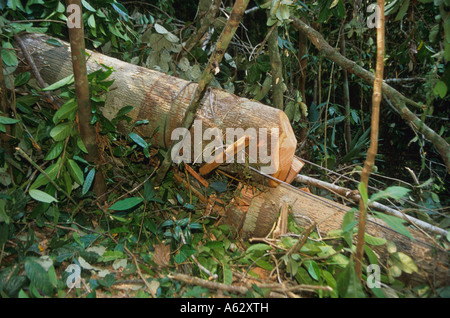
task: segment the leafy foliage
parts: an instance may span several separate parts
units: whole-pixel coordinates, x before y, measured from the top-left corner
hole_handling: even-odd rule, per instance
[[[392,242],[365,234],[365,265],[381,263],[372,248],[385,245],[389,251],[388,268],[381,276],[382,288],[370,288],[359,281],[355,273],[353,255],[357,220],[353,210],[346,214],[341,229],[322,237],[314,231],[297,251],[289,252],[302,238],[304,232],[290,215],[288,225],[289,233],[278,240],[255,243],[242,242],[228,225],[219,223],[221,217],[205,213],[205,208],[190,190],[177,184],[170,174],[159,188],[153,187],[149,167],[163,157],[164,149],[155,149],[138,128],[147,121],[136,122],[131,131],[124,132],[117,129],[122,121],[128,121],[132,106],[123,107],[112,120],[102,114],[106,94],[113,84],[109,78],[114,70],[102,65],[88,76],[93,110],[92,124],[97,127],[106,159],[105,169],[110,190],[104,207],[98,203],[92,191],[96,168],[82,157],[88,152],[77,130],[77,104],[71,75],[41,90],[37,88],[30,71],[19,72],[19,60],[13,46],[14,32],[42,32],[66,38],[65,8],[61,0],[0,1],[1,53],[9,96],[14,102],[10,113],[0,115],[0,133],[11,129],[10,145],[22,149],[43,172],[30,162],[4,149],[0,149],[0,294],[4,297],[101,297],[122,293],[115,287],[131,279],[137,287],[125,296],[146,297],[212,297],[218,292],[201,286],[187,286],[167,277],[172,272],[183,271],[202,278],[216,277],[216,281],[228,285],[236,284],[243,277],[251,281],[278,279],[297,285],[329,286],[333,289],[302,292],[303,297],[379,297],[416,295],[422,297],[435,296],[428,285],[410,291],[397,280],[400,274],[418,271],[414,261],[396,249]],[[346,55],[364,67],[371,70],[375,52],[374,33],[365,23],[364,8],[349,15],[351,5],[341,0],[320,0],[313,3],[289,1],[269,1],[261,5],[252,18],[245,21],[246,28],[226,54],[213,85],[233,93],[269,104],[272,84],[270,58],[264,48],[250,44],[260,42],[274,25],[281,30],[278,41],[286,79],[285,110],[296,132],[308,127],[306,142],[309,157],[332,168],[348,169],[348,174],[358,174],[367,148],[370,116],[366,115],[370,99],[371,87],[350,75],[352,142],[347,153],[342,137],[346,116],[340,91],[341,74],[311,48],[305,56],[297,56],[299,44],[289,21],[291,14],[319,24],[330,43],[338,43],[338,32],[344,32],[350,45]],[[83,18],[88,47],[133,63],[193,81],[198,80],[224,24],[224,13],[217,17],[204,40],[187,54],[182,47],[185,41],[196,29],[196,22],[183,22],[193,18],[199,1],[153,1],[125,5],[115,0],[83,0]],[[387,62],[388,77],[406,76],[425,77],[425,84],[406,87],[414,98],[426,96],[420,115],[444,136],[450,130],[439,118],[445,115],[449,83],[448,1],[420,1],[413,6],[409,0],[393,0],[387,6],[391,39],[406,39],[388,51]],[[406,196],[421,203],[416,213],[425,220],[435,220],[448,228],[448,218],[439,213],[448,203],[448,187],[441,167],[435,164],[436,152],[426,145],[422,136],[410,136],[393,117],[397,115],[388,109],[385,116],[383,144],[396,149],[394,156],[415,146],[412,163],[422,181],[408,189],[376,180],[386,190],[376,193],[362,193],[365,201],[396,200],[407,207]],[[401,219],[375,213],[398,232],[410,235]],[[228,180],[218,179],[211,182],[206,194],[228,192]],[[377,160],[378,172],[388,174],[392,161],[389,153],[383,153]],[[57,111],[46,104],[42,92],[49,92],[63,101]],[[246,297],[267,297],[271,291],[254,283]],[[297,83],[303,75],[307,83],[305,93],[299,90]],[[299,59],[307,59],[307,69],[299,73]],[[417,22],[407,14],[421,12]],[[448,288],[436,291],[439,296],[448,295]],[[433,21],[436,14],[436,24],[430,27],[425,21]],[[49,45],[60,46],[58,40],[50,40]],[[363,275],[366,280],[370,273],[366,270]],[[187,10],[177,10],[178,4]]]

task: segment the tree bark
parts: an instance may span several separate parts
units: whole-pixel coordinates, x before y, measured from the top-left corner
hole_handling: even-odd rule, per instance
[[[86,156],[87,161],[96,165],[96,171],[93,190],[99,198],[106,192],[106,186],[102,170],[99,165],[100,161],[97,140],[97,135],[95,127],[90,124],[92,117],[90,98],[89,84],[87,75],[86,62],[86,55],[83,24],[81,21],[81,28],[76,27],[68,28],[69,33],[74,77],[75,81],[76,98],[78,105],[78,115],[79,121],[78,123],[80,135],[88,152]],[[80,15],[82,8],[81,0],[66,0],[66,7],[72,4],[77,5],[80,9]]]
[[[378,149],[379,121],[381,98],[382,100],[382,88],[384,69],[385,41],[385,19],[384,14],[381,14],[377,22],[377,46],[376,69],[375,80],[373,85],[372,106],[371,120],[370,143],[363,169],[361,175],[361,183],[365,190],[366,195],[368,192],[369,178],[375,163],[375,159]],[[367,207],[361,194],[359,202],[360,219],[358,226],[358,232],[356,250],[356,259],[355,270],[358,277],[361,281],[362,275],[362,266],[364,254],[364,249],[367,212]],[[384,0],[378,0],[377,2],[380,12],[384,12]]]
[[[199,14],[201,26],[189,37],[184,46],[185,52],[190,52],[198,43],[202,39],[204,35],[208,30],[215,18],[219,9],[222,0],[213,0],[210,7],[207,12],[203,14]]]
[[[369,202],[369,206],[375,210],[380,211],[393,216],[403,219],[410,224],[427,232],[445,237],[447,236],[448,231],[423,221],[410,216],[400,211],[391,208],[385,205],[381,204],[377,202]],[[310,177],[299,174],[293,178],[296,181],[314,187],[323,189],[329,191],[334,194],[347,198],[355,202],[359,202],[361,198],[358,191],[342,187],[320,180]]]
[[[348,74],[347,70],[343,69],[342,68],[343,84],[343,104],[345,108],[345,114],[344,131],[344,135],[346,143],[346,148],[347,154],[350,150],[351,140],[351,116],[350,97],[348,79]],[[341,33],[341,54],[346,57],[345,40],[345,33]]]
[[[196,117],[197,112],[201,104],[203,98],[211,82],[214,78],[214,75],[221,71],[219,67],[227,48],[237,29],[248,4],[249,0],[237,0],[234,5],[228,21],[218,40],[214,51],[210,57],[209,61],[200,79],[195,91],[192,99],[184,115],[181,128],[190,129]],[[162,182],[169,169],[172,164],[172,150],[175,143],[172,143],[168,150],[165,158],[160,167],[154,183],[158,185]]]
[[[284,110],[284,100],[283,95],[285,86],[283,76],[282,63],[279,50],[278,41],[278,28],[276,25],[269,36],[268,41],[268,49],[270,60],[271,65],[272,81],[272,89],[271,96],[272,106],[282,110]]]
[[[301,32],[299,32],[298,58],[299,62],[299,66],[300,70],[298,78],[298,90],[301,92],[302,100],[305,104],[309,104],[306,98],[306,73],[308,60],[306,56],[308,53],[308,46],[307,41],[308,43],[307,37]],[[300,121],[301,125],[303,126],[300,131],[298,137],[300,143],[303,143],[307,137],[308,131],[308,117],[303,116],[303,112]],[[315,103],[317,102],[316,97],[316,93],[313,93],[313,100]]]
[[[94,52],[87,50],[90,56],[87,62],[89,72],[94,71],[101,68],[100,63],[112,67],[115,71],[109,78],[115,82],[106,96],[105,106],[102,111],[105,117],[112,120],[120,109],[130,105],[135,108],[126,115],[132,118],[131,123],[123,122],[119,123],[119,130],[125,133],[129,133],[132,126],[136,121],[145,119],[149,121],[148,125],[140,125],[139,129],[143,136],[147,136],[154,147],[165,147],[172,143],[171,135],[175,128],[181,127],[190,102],[198,84],[196,83],[186,86],[189,82],[155,71],[134,65]],[[278,170],[272,175],[283,181],[287,179],[297,145],[297,140],[291,126],[288,118],[283,111],[260,103],[255,101],[237,97],[223,90],[211,89],[202,100],[195,117],[201,122],[201,135],[207,128],[218,129],[225,136],[227,128],[234,130],[242,129],[244,133],[252,130],[258,133],[260,129],[267,129],[267,140],[268,156],[271,148],[275,150],[274,156],[279,160]],[[26,34],[21,37],[29,50],[44,80],[51,84],[72,74],[73,70],[70,57],[70,45],[61,40],[62,46],[58,47],[45,43],[49,36],[34,34]],[[200,152],[207,146],[211,139],[202,142]],[[195,134],[195,124],[190,130],[193,137]],[[272,129],[278,129],[278,136],[272,134]],[[167,120],[168,125],[164,130],[164,124]],[[261,140],[256,135],[255,140]],[[274,187],[277,182],[271,182]],[[196,148],[192,140],[191,144]]]
[[[231,225],[236,233],[243,239],[248,240],[254,238],[266,238],[273,228],[283,205],[287,205],[297,225],[306,230],[313,224],[317,224],[316,230],[323,238],[327,236],[333,237],[335,231],[341,230],[344,216],[351,208],[325,198],[303,191],[288,184],[281,183],[277,188],[243,186],[236,197],[229,202],[226,202],[220,198],[207,198],[201,194],[204,190],[200,184],[192,177],[176,172],[175,180],[192,189],[198,196],[201,202],[207,204],[207,210],[222,217],[222,222]],[[391,229],[382,220],[368,217],[366,227],[366,233],[395,243],[397,250],[411,257],[419,269],[419,273],[407,274],[403,273],[400,280],[413,286],[425,284],[437,287],[448,285],[449,265],[448,252],[438,246],[427,236],[420,231],[410,227],[408,229],[415,241]],[[378,246],[370,246],[378,256],[380,264],[384,267],[389,257],[386,244]],[[355,213],[357,220],[359,213]]]
[[[417,108],[419,106],[416,102],[412,101],[404,96],[399,92],[384,82],[382,88],[383,93],[391,100],[403,119],[424,135],[435,147],[441,156],[449,172],[450,172],[450,145],[446,142],[444,138],[440,136],[417,117],[407,106],[407,104]],[[291,17],[293,24],[300,32],[304,32],[309,39],[324,56],[333,61],[341,67],[370,83],[374,83],[375,76],[370,72],[361,67],[354,62],[346,58],[328,44],[321,34],[299,19],[295,17]]]

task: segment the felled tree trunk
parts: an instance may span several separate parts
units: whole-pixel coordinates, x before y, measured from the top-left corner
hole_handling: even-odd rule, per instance
[[[225,202],[219,197],[205,197],[203,187],[193,178],[187,183],[185,174],[175,173],[175,179],[179,182],[192,189],[203,203],[207,204],[206,211],[221,216],[224,222],[230,225],[242,239],[263,238],[270,237],[283,207],[287,205],[295,221],[301,228],[308,229],[312,224],[317,223],[316,231],[323,237],[333,237],[332,233],[341,230],[344,216],[352,208],[299,189],[284,183],[274,188],[259,186],[254,187],[242,185],[238,194],[229,202]],[[429,236],[414,228],[408,227],[409,231],[414,239],[413,240],[393,230],[380,219],[368,218],[366,226],[366,233],[392,242],[397,246],[397,251],[405,254],[412,258],[418,268],[418,272],[407,274],[403,273],[399,279],[412,286],[424,284],[436,287],[445,286],[448,282],[449,273],[448,252],[437,246]],[[370,246],[378,257],[380,266],[385,266],[390,257],[386,244],[377,246]],[[358,219],[358,211],[354,217]]]
[[[125,132],[129,132],[131,125],[137,121],[147,119],[150,124],[139,126],[139,130],[143,137],[149,137],[153,146],[168,148],[171,143],[180,140],[171,140],[172,132],[181,126],[185,114],[197,85],[172,76],[118,60],[99,53],[86,50],[90,56],[87,62],[88,73],[99,69],[101,64],[113,67],[114,71],[110,78],[115,80],[113,87],[107,94],[103,113],[107,119],[112,119],[121,108],[130,105],[135,108],[127,115],[133,119],[129,124],[124,123],[118,128]],[[201,131],[194,131],[195,123],[191,129],[191,135],[194,141],[195,132],[202,134],[209,128],[217,128],[223,136],[227,135],[226,130],[232,128],[236,134],[240,128],[244,134],[255,133],[260,134],[260,129],[267,129],[267,144],[268,154],[274,159],[279,158],[274,172],[270,174],[284,182],[291,170],[291,166],[297,142],[288,118],[283,111],[262,104],[258,102],[238,97],[223,90],[211,89],[205,96],[196,117],[201,123]],[[30,52],[43,78],[47,83],[51,84],[72,74],[72,68],[70,56],[70,45],[61,40],[62,46],[58,47],[47,43],[48,36],[37,34],[26,34],[21,37]],[[211,139],[201,142],[202,151],[207,146]],[[278,134],[272,134],[272,129],[278,129]],[[265,142],[258,138],[258,146]],[[192,156],[192,162],[199,159]],[[271,182],[272,186],[276,186],[277,182]],[[193,143],[191,149],[196,148]]]
[[[100,63],[113,67],[115,71],[112,76],[115,81],[114,88],[108,93],[103,113],[108,118],[113,118],[122,107],[130,105],[135,107],[128,115],[133,119],[130,124],[123,123],[122,130],[127,133],[134,121],[147,119],[150,124],[138,127],[143,136],[150,137],[153,145],[166,148],[171,142],[171,132],[180,125],[195,88],[196,83],[186,86],[188,82],[174,77],[117,60],[98,53],[88,52],[91,56],[87,62],[88,72],[98,69]],[[226,220],[234,226],[244,238],[263,237],[271,231],[283,204],[289,206],[297,223],[306,228],[313,222],[318,223],[318,230],[324,235],[333,230],[341,229],[343,216],[350,208],[283,184],[271,183],[272,187],[264,186],[262,182],[256,189],[247,188],[232,204],[223,204],[221,208]],[[218,127],[224,134],[227,128],[241,128],[245,131],[249,128],[266,128],[270,138],[271,128],[279,128],[279,133],[274,149],[280,153],[280,168],[272,175],[281,180],[291,181],[303,164],[294,159],[296,140],[286,115],[278,109],[266,106],[260,103],[232,95],[222,90],[212,89],[211,94],[207,93],[196,117],[203,123],[203,129]],[[367,230],[369,234],[394,241],[399,251],[413,258],[421,273],[407,276],[414,285],[425,282],[434,286],[441,286],[448,281],[448,253],[434,246],[427,237],[412,229],[410,230],[416,240],[412,241],[377,221],[369,220]],[[68,42],[62,42],[63,47],[57,47],[46,43],[47,36],[32,34],[21,36],[45,81],[51,84],[73,73]],[[384,245],[374,248],[383,261],[389,257]],[[208,202],[208,198],[203,195],[204,191],[200,188],[196,193],[203,202]],[[180,182],[185,182],[184,177],[175,177]],[[190,185],[195,184],[193,179]]]

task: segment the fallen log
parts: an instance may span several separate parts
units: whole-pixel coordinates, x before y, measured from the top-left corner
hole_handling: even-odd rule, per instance
[[[107,95],[103,114],[111,120],[122,107],[129,105],[134,106],[134,110],[128,114],[132,119],[130,124],[122,123],[121,130],[129,133],[130,126],[138,120],[147,119],[150,123],[139,131],[144,136],[151,136],[152,145],[166,147],[172,142],[171,133],[179,126],[196,85],[174,77],[117,60],[98,53],[89,51],[88,70],[93,71],[100,68],[100,64],[112,66],[115,71],[112,76],[115,81],[114,88]],[[351,208],[297,189],[282,182],[262,177],[273,182],[262,182],[256,187],[242,187],[241,196],[231,204],[206,197],[200,189],[194,191],[202,201],[213,207],[218,205],[217,211],[222,214],[227,222],[233,225],[243,238],[265,237],[271,230],[283,205],[288,205],[297,223],[306,229],[312,223],[318,223],[317,229],[323,236],[331,231],[341,229],[343,217]],[[249,134],[249,128],[257,129],[262,128],[267,130],[267,148],[273,150],[279,157],[277,169],[270,175],[282,181],[290,180],[297,174],[303,163],[294,159],[294,154],[297,143],[287,116],[281,111],[257,102],[235,96],[222,90],[212,89],[210,95],[205,98],[197,115],[203,125],[203,129],[216,128],[223,132],[227,128],[242,128],[244,136]],[[397,245],[398,250],[413,258],[419,270],[419,274],[409,275],[404,274],[404,279],[413,285],[424,283],[437,287],[447,284],[448,278],[448,253],[435,245],[429,238],[414,229],[409,228],[414,241],[394,231],[377,220],[369,219],[366,233],[392,241]],[[61,41],[62,47],[57,47],[47,43],[48,36],[34,34],[29,34],[21,36],[44,80],[48,83],[53,83],[72,74],[69,44]],[[383,261],[387,260],[389,256],[385,246],[378,246],[373,248]],[[185,176],[179,176],[175,179],[189,187],[195,184],[195,177],[189,182],[184,182]],[[279,134],[272,140],[271,128],[279,129]],[[202,144],[201,152],[205,150]]]
[[[138,127],[143,137],[149,137],[153,146],[168,148],[171,143],[179,141],[180,146],[176,151],[184,150],[182,160],[186,163],[199,162],[207,156],[212,157],[209,143],[204,142],[206,130],[213,134],[208,137],[224,140],[229,145],[244,135],[250,136],[252,141],[249,147],[251,163],[262,165],[277,179],[285,181],[290,171],[297,142],[288,118],[284,112],[248,99],[240,98],[221,89],[212,89],[206,95],[196,116],[199,122],[195,122],[190,131],[190,139],[184,139],[189,147],[180,147],[185,144],[178,140],[171,139],[185,135],[174,130],[180,127],[185,113],[197,84],[186,81],[169,75],[138,66],[95,52],[87,50],[89,57],[87,63],[88,73],[102,68],[101,63],[115,70],[108,80],[114,79],[114,86],[106,95],[106,101],[102,114],[108,119],[113,119],[121,108],[130,105],[135,108],[127,115],[133,119],[130,123],[122,122],[119,129],[127,133],[136,121],[147,119],[150,124]],[[21,36],[43,79],[49,84],[57,82],[73,73],[70,56],[70,46],[67,42],[61,41],[62,46],[51,45],[47,41],[50,37],[40,34],[26,34]],[[271,186],[276,186],[278,182],[270,181]],[[267,153],[262,152],[263,147]],[[186,149],[190,150],[188,155]]]
[[[229,202],[225,202],[219,197],[209,198],[203,195],[205,189],[199,190],[201,186],[192,177],[188,183],[185,179],[190,177],[179,172],[175,174],[177,181],[192,189],[207,206],[208,213],[215,211],[225,223],[230,224],[239,236],[246,240],[258,239],[264,238],[274,230],[274,226],[283,208],[287,205],[293,216],[296,223],[302,228],[306,229],[316,222],[318,232],[324,237],[342,228],[344,215],[352,208],[333,201],[296,188],[289,184],[282,183],[276,187],[241,185],[237,196]],[[411,286],[425,284],[436,287],[447,285],[449,275],[448,252],[436,245],[433,239],[415,228],[407,227],[414,240],[413,240],[393,230],[380,219],[368,218],[366,228],[366,233],[393,242],[397,247],[397,251],[405,254],[412,258],[418,268],[418,272],[411,274],[403,273],[400,279]],[[386,244],[379,246],[370,246],[378,256],[380,263],[386,265],[389,255]],[[358,219],[358,212],[355,212],[355,218]]]
[[[395,216],[403,219],[416,227],[421,228],[427,232],[432,233],[446,237],[447,235],[447,231],[443,229],[428,223],[405,214],[399,211],[384,205],[377,202],[369,202],[369,207],[387,214]],[[337,194],[355,201],[355,203],[359,202],[360,196],[358,191],[342,187],[306,176],[298,174],[300,175],[295,176],[294,180],[301,183],[307,184],[311,186],[317,187]]]

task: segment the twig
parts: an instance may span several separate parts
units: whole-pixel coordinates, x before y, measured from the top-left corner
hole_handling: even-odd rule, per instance
[[[3,257],[4,249],[6,243],[5,242],[2,246],[2,248],[0,254],[0,267],[2,262]]]
[[[21,148],[17,147],[15,148],[19,153],[19,154],[35,167],[40,172],[49,180],[56,189],[66,195],[69,200],[76,205],[78,204],[68,193],[57,185],[51,177],[24,152]]]
[[[197,277],[189,276],[188,275],[175,273],[176,274],[171,274],[167,276],[168,278],[183,282],[191,285],[195,285],[205,287],[210,289],[227,291],[228,292],[240,294],[245,294],[250,290],[243,286],[234,286],[202,279]]]
[[[111,205],[116,202],[120,200],[124,197],[133,193],[143,186],[154,174],[157,170],[159,166],[160,165],[157,165],[150,175],[142,182],[134,188],[131,190],[125,193],[116,199]]]
[[[191,276],[188,275],[175,273],[167,276],[168,278],[183,282],[187,284],[200,286],[205,287],[209,289],[220,290],[238,294],[247,294],[248,292],[253,290],[252,286],[244,287],[246,286],[239,286],[227,285],[222,283],[214,282]],[[330,291],[334,290],[328,286],[300,285],[292,286],[285,286],[285,284],[272,283],[267,284],[261,283],[263,284],[255,284],[257,287],[270,289],[274,292],[285,292],[312,291],[321,290]]]
[[[138,274],[145,285],[151,294],[153,298],[156,298],[156,295],[145,278],[144,277],[139,267],[136,256],[124,245],[124,249],[131,258],[132,258],[137,270]],[[114,238],[113,236],[108,233],[108,235],[117,245],[117,241]]]
[[[195,257],[194,255],[191,255],[191,259],[197,264],[197,266],[211,278],[213,279],[217,279],[218,277],[218,275],[212,273],[202,265],[201,265]],[[181,233],[181,237],[183,244],[186,244],[186,241],[183,232],[179,232]]]
[[[13,33],[14,38],[21,49],[24,56],[31,69],[31,70],[39,85],[42,89],[46,87],[46,85],[40,74],[40,73],[35,64],[33,59],[29,53],[22,40],[16,33]],[[49,103],[53,105],[57,110],[59,107],[55,102],[54,98],[53,97],[48,90],[44,92],[46,96]]]
[[[377,202],[369,202],[369,207],[383,212],[387,214],[401,218],[415,226],[422,229],[436,234],[446,236],[448,231],[408,215]],[[296,175],[295,181],[308,184],[312,186],[318,187],[338,194],[350,199],[354,201],[359,201],[361,196],[354,191],[347,188],[340,187],[323,181],[306,176],[302,175]]]
[[[208,63],[199,81],[183,119],[181,127],[189,130],[194,122],[197,112],[200,107],[203,98],[212,80],[217,73],[216,66],[220,64],[231,40],[235,33],[246,8],[250,0],[237,0],[234,4],[232,12],[229,19],[216,43],[216,47],[210,58]],[[166,155],[156,176],[155,181],[157,185],[161,184],[172,164],[172,160],[171,156],[172,150],[175,145],[173,142],[168,150]]]

